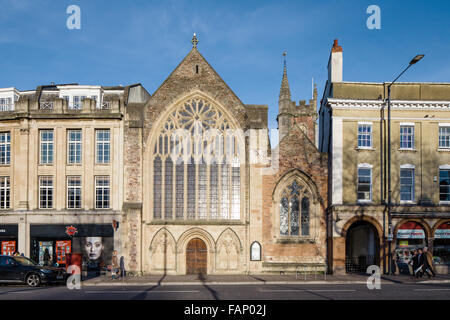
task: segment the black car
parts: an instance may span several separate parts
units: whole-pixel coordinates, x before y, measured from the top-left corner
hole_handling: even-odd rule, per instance
[[[66,271],[62,268],[40,266],[33,261],[25,257],[19,256],[12,256],[0,255],[0,282],[5,283],[25,283],[33,287],[38,286],[43,283],[53,283],[66,281]]]

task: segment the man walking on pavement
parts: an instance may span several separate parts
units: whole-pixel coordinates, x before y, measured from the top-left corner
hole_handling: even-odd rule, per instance
[[[429,273],[430,270],[433,277],[435,277],[435,273],[432,266],[432,256],[427,247],[424,247],[423,252],[423,271],[426,272],[429,279],[431,277]]]

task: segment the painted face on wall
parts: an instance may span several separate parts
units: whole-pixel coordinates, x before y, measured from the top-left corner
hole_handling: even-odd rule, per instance
[[[103,247],[102,237],[86,237],[85,252],[86,254],[89,258],[89,260],[97,260],[101,256],[104,246]]]

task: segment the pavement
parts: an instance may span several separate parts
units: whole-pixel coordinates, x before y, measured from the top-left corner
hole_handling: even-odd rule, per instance
[[[174,286],[193,285],[294,285],[303,284],[308,285],[325,284],[366,284],[368,279],[369,275],[359,274],[333,275],[299,275],[291,274],[277,275],[259,274],[257,275],[206,275],[202,276],[196,275],[159,275],[129,276],[116,279],[104,275],[88,279],[82,279],[82,286],[165,286],[170,285]],[[381,284],[450,284],[450,274],[448,275],[438,275],[429,279],[426,276],[420,279],[416,279],[408,275],[381,275]]]

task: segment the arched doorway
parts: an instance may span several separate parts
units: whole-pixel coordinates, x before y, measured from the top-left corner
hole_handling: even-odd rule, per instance
[[[199,238],[193,238],[188,242],[186,250],[186,274],[207,274],[207,248],[205,242]]]
[[[346,241],[346,255],[345,264],[347,273],[366,273],[367,267],[371,265],[379,265],[379,237],[376,228],[370,223],[366,221],[357,221],[351,225],[347,232]]]

